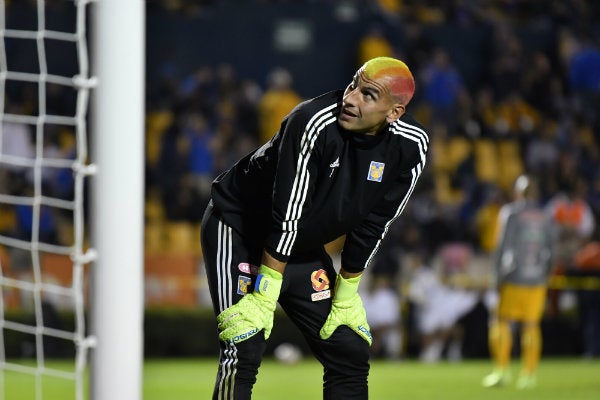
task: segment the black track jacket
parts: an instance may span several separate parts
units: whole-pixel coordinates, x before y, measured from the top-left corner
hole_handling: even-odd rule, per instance
[[[334,91],[301,103],[284,119],[278,132],[269,142],[241,159],[229,170],[220,175],[213,184],[212,193],[213,203],[223,219],[251,243],[265,249],[275,258],[285,262],[290,256],[310,252],[346,234],[342,255],[342,267],[349,272],[360,272],[370,263],[390,225],[402,212],[425,165],[429,139],[426,130],[407,114],[388,126],[386,131],[376,135],[356,134],[343,129],[336,123],[342,102],[343,91]]]

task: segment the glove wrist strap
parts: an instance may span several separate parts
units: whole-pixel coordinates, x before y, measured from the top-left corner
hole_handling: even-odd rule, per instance
[[[336,280],[334,298],[341,301],[346,300],[352,297],[358,293],[358,288],[360,280],[362,275],[355,277],[346,279],[340,274],[338,274]]]
[[[257,277],[254,288],[254,291],[274,301],[278,299],[281,290],[282,282],[282,274],[274,270],[263,264],[259,267],[259,274]]]

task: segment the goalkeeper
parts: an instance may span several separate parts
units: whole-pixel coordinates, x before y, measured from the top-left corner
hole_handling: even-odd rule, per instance
[[[315,356],[324,365],[323,398],[328,399],[368,399],[369,349],[372,340],[358,288],[362,273],[372,260],[390,224],[400,215],[424,167],[428,148],[428,137],[424,128],[404,111],[414,92],[414,79],[408,67],[399,60],[381,57],[370,60],[359,69],[345,90],[333,91],[301,103],[282,122],[279,130],[269,142],[240,160],[213,182],[212,198],[202,221],[202,245],[211,296],[218,323],[220,344],[220,361],[213,399],[250,399],[267,340],[271,332],[277,302],[301,331]],[[343,236],[345,240],[338,274],[323,245]]]

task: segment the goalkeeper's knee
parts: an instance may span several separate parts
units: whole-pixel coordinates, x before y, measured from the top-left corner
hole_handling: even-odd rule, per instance
[[[324,364],[326,375],[333,376],[343,376],[364,377],[368,376],[369,370],[370,347],[367,341],[366,341],[347,326],[340,326],[331,337],[331,346],[330,350],[325,358]]]

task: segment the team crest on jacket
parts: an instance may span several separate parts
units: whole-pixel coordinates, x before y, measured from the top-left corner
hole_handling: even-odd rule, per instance
[[[248,293],[248,289],[252,282],[251,278],[246,276],[240,275],[238,277],[237,293],[240,295],[244,295]]]
[[[371,181],[380,182],[382,181],[382,178],[385,164],[380,162],[372,161],[371,161],[368,175],[367,180]]]

